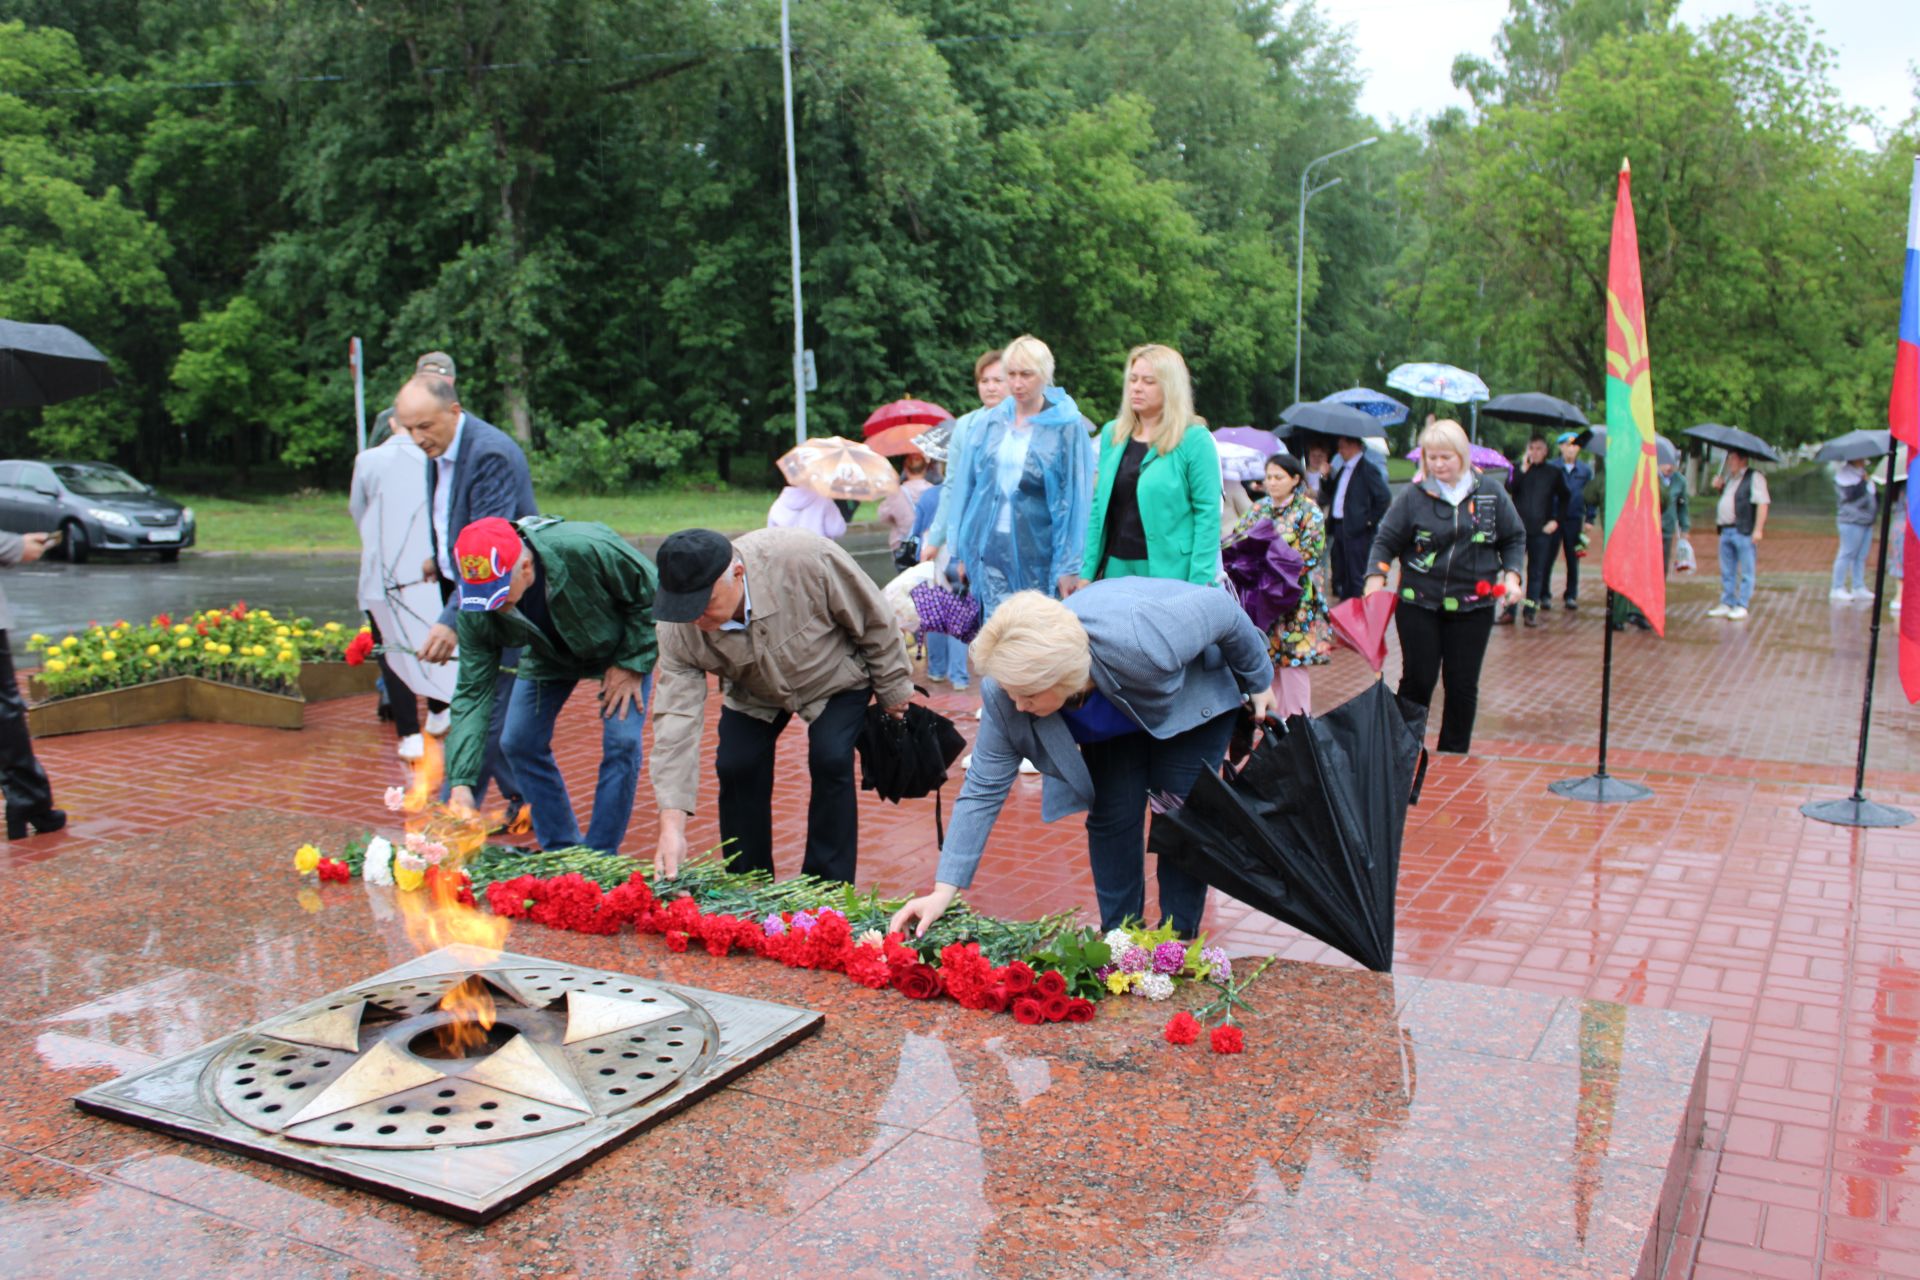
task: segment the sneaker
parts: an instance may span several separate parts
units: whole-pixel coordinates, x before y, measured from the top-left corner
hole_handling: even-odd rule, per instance
[[[1746,620],[1749,616],[1749,612],[1747,608],[1743,607],[1735,607],[1725,615],[1729,620],[1734,621]]]
[[[974,708],[971,714],[972,718],[978,720],[983,718],[984,703],[982,706]]]
[[[1871,602],[1874,598],[1874,592],[1863,586],[1855,589],[1851,594],[1853,600],[1861,602]]]
[[[1858,597],[1854,593],[1844,588],[1832,588],[1829,593],[1830,601],[1838,603],[1850,602]]]
[[[938,675],[929,673],[924,677],[929,684],[943,684],[947,683],[947,677],[943,675]]]
[[[970,769],[972,753],[970,752],[963,755],[959,761],[959,767],[964,771]]]
[[[411,762],[420,760],[425,754],[424,740],[421,734],[416,733],[400,739],[396,749],[397,755],[402,761]]]
[[[1566,599],[1563,604],[1564,609],[1568,611],[1577,611],[1579,607],[1577,599]]]
[[[1538,622],[1535,611],[1531,608],[1525,611],[1523,621],[1524,626],[1528,628],[1537,628]]]
[[[1020,763],[1018,769],[1019,773],[1029,775],[1036,775],[1040,772],[1037,767],[1029,760],[1023,758]]]
[[[1732,607],[1723,603],[1714,606],[1708,610],[1706,616],[1716,618],[1727,618],[1732,612]]]
[[[957,681],[952,683],[952,690],[957,693],[962,692],[966,692],[970,686],[966,683]]]
[[[438,737],[445,737],[450,730],[450,709],[445,711],[438,711],[430,712],[425,722],[424,731],[427,735]]]

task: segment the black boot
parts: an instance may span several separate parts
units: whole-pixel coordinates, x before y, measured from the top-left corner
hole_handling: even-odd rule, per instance
[[[31,812],[19,811],[9,806],[6,811],[7,837],[11,842],[28,838],[29,826],[38,834],[49,834],[61,830],[68,823],[65,811],[50,807]]]

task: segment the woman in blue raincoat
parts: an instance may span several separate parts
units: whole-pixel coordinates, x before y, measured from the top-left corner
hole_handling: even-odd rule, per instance
[[[1057,598],[1071,592],[1079,574],[1089,518],[1094,450],[1074,399],[1053,383],[1054,358],[1046,344],[1025,334],[1007,345],[1001,359],[1010,394],[973,425],[968,448],[965,506],[952,530],[954,565],[982,603],[983,615],[990,617],[1002,598],[1022,590],[1037,590]]]

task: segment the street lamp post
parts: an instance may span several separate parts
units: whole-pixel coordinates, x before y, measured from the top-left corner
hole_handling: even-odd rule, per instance
[[[789,0],[781,0],[781,47],[790,233],[791,277],[793,304],[794,346],[792,361],[795,396],[795,422],[796,444],[804,443],[807,437],[806,416],[805,355],[802,295],[793,95],[792,87]]]
[[[1296,332],[1293,401],[1300,401],[1304,271],[1304,237],[1307,205],[1311,196],[1340,183],[1342,179],[1337,177],[1309,189],[1308,184],[1311,173],[1318,166],[1331,159],[1377,142],[1377,136],[1371,136],[1360,141],[1314,158],[1303,169],[1300,180],[1296,258]]]

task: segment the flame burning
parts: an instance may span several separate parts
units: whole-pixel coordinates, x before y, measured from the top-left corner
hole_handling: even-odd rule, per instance
[[[444,852],[436,864],[442,873],[428,878],[422,890],[397,894],[409,937],[421,954],[454,944],[484,952],[475,963],[484,963],[502,952],[511,921],[485,914],[459,901],[459,871],[484,845],[487,833],[498,825],[500,813],[471,813],[440,804],[437,800],[445,773],[441,741],[428,735],[424,757],[414,763],[403,806],[410,843],[417,835],[425,847],[438,845]],[[485,1045],[496,1018],[495,1004],[484,982],[473,978],[452,987],[438,1005],[453,1016],[435,1031],[443,1057],[461,1058]]]

